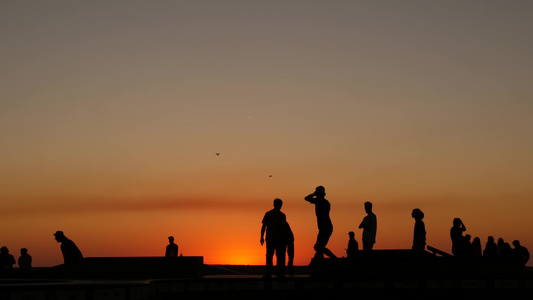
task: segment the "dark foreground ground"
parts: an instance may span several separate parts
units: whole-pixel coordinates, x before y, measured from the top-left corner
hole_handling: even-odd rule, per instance
[[[139,262],[137,271],[125,268],[126,273],[111,267],[112,263],[123,259],[114,258],[88,260],[87,265],[68,268],[61,266],[34,271],[32,274],[7,276],[0,277],[0,300],[119,300],[242,299],[321,299],[325,300],[340,299],[533,299],[533,272],[531,268],[501,266],[496,264],[487,267],[485,263],[468,265],[454,260],[444,260],[438,265],[428,255],[427,260],[417,258],[415,263],[404,253],[394,253],[384,252],[382,257],[350,263],[342,259],[325,261],[319,264],[313,262],[308,266],[296,266],[293,277],[264,279],[264,266],[218,265],[204,265],[198,258],[181,260],[180,264],[189,261],[196,261],[196,269],[191,267],[188,273],[166,273],[161,271],[160,276],[153,276],[148,267]],[[125,260],[131,265],[132,261],[147,262],[156,269],[162,258],[130,258]],[[99,266],[97,262],[106,262],[105,267]]]

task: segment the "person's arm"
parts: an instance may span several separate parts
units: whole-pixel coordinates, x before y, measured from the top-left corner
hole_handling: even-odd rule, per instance
[[[315,203],[315,194],[314,193],[307,196],[304,198],[306,202],[307,201],[311,203]]]
[[[261,228],[261,233],[260,244],[263,245],[264,243],[264,235],[266,227],[267,226],[263,223],[262,227]]]
[[[361,223],[358,228],[360,229],[364,228],[366,224],[365,225],[366,218],[363,218],[363,219]]]

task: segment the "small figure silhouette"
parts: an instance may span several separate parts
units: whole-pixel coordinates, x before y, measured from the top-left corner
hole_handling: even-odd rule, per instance
[[[348,245],[346,250],[347,258],[349,259],[353,259],[359,249],[358,243],[355,239],[355,233],[352,231],[351,231],[348,233],[349,237]]]
[[[24,273],[29,273],[32,267],[32,259],[31,255],[28,254],[28,250],[26,248],[22,248],[20,251],[21,254],[19,258],[18,259],[19,270]]]
[[[494,238],[493,236],[489,236],[486,243],[485,248],[483,251],[483,256],[486,257],[492,257],[497,255],[497,246],[494,240]]]
[[[472,252],[472,256],[477,257],[481,257],[482,255],[482,249],[481,242],[479,237],[475,237],[472,242],[471,248]]]
[[[471,236],[470,234],[466,234],[464,237],[463,244],[464,242],[464,256],[468,256],[469,257],[473,256],[473,253],[471,240]]]
[[[0,272],[2,268],[3,269],[11,269],[15,263],[15,259],[13,255],[10,254],[8,248],[5,246],[4,246],[0,248]]]
[[[319,186],[315,188],[315,192],[303,198],[310,203],[315,205],[315,214],[317,218],[317,223],[319,232],[318,233],[316,242],[314,246],[315,254],[315,259],[320,259],[324,258],[324,254],[332,259],[337,257],[326,247],[329,240],[332,234],[333,230],[333,226],[329,215],[331,206],[328,200],[324,198],[326,194],[324,186]]]
[[[515,254],[521,257],[524,265],[527,263],[530,257],[530,255],[528,250],[526,247],[522,246],[518,240],[514,240],[513,243],[514,248],[513,250],[514,254]]]
[[[285,253],[287,245],[286,238],[287,240],[287,223],[285,214],[280,210],[283,204],[282,200],[277,198],[273,202],[273,209],[265,213],[262,222],[260,244],[263,245],[265,241],[265,231],[266,233],[266,269],[264,277],[266,278],[270,278],[272,274],[273,264],[273,257],[276,253],[276,274],[278,278],[284,278],[285,258]]]
[[[466,232],[466,228],[460,218],[455,218],[453,221],[453,225],[451,229],[450,230],[450,235],[452,242],[452,254],[455,256],[464,256],[465,252],[465,237],[462,235],[465,230]]]
[[[363,247],[363,251],[368,252],[372,250],[374,245],[376,241],[377,225],[377,219],[376,215],[372,211],[372,206],[373,206],[371,202],[365,202],[364,204],[365,212],[368,214],[363,219],[360,225],[359,224],[359,229],[363,229],[362,239]]]
[[[168,236],[169,244],[166,246],[165,257],[177,257],[178,255],[178,245],[174,243],[174,237],[172,236]]]
[[[83,260],[83,256],[81,252],[78,248],[73,241],[67,238],[62,231],[57,231],[54,235],[57,242],[61,244],[61,249],[63,256],[64,260],[64,264],[70,264],[82,261]]]
[[[424,213],[419,209],[417,208],[412,210],[412,216],[415,220],[414,232],[413,239],[413,244],[412,249],[417,251],[421,250],[425,250],[426,244],[426,234],[425,225],[423,221],[422,220],[424,217]]]
[[[503,256],[504,254],[505,249],[504,249],[505,244],[504,239],[500,237],[498,240],[497,245],[497,255],[499,256]]]

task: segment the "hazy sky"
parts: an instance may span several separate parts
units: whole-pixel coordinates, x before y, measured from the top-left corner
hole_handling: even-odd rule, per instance
[[[284,210],[296,236],[296,264],[309,264],[317,231],[313,207],[302,199],[320,185],[325,185],[335,231],[328,247],[339,256],[345,255],[349,231],[354,230],[360,243],[361,232],[357,227],[364,216],[363,202],[372,200],[378,219],[377,249],[410,249],[414,223],[410,215],[412,208],[424,210],[428,244],[450,253],[449,230],[455,217],[463,218],[468,233],[485,241],[490,234],[510,242],[516,238],[533,251],[532,225],[533,167],[533,41],[531,37],[533,1],[196,1],[0,1],[0,227],[0,244],[6,245],[17,258],[20,248],[27,247],[37,267],[62,263],[59,247],[51,234],[60,229],[78,244],[85,256],[162,256],[169,235],[174,235],[183,255],[203,256],[206,263],[263,264],[265,248],[259,244],[261,220],[276,196],[284,200]]]

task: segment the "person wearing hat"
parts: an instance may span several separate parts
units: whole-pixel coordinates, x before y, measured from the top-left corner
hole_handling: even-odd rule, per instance
[[[64,264],[70,264],[78,262],[83,260],[83,256],[81,252],[73,241],[67,238],[62,231],[57,231],[54,235],[57,242],[61,244],[61,251],[63,255],[64,260]]]

